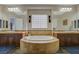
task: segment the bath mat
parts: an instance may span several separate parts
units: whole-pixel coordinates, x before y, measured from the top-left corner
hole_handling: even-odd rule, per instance
[[[17,46],[0,46],[0,54],[6,54],[12,50],[12,49],[16,47]]]
[[[75,47],[62,47],[65,49],[70,53],[73,54],[79,54],[79,46]]]

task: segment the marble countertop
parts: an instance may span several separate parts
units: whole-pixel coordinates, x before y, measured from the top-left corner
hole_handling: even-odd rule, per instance
[[[0,31],[0,34],[8,34],[19,33],[25,33],[27,32],[23,32],[11,31]]]
[[[55,31],[52,33],[79,33],[79,31]]]

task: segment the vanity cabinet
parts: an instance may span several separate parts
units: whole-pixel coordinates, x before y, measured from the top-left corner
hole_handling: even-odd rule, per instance
[[[14,45],[18,47],[20,46],[20,40],[23,36],[23,34],[21,33],[0,33],[0,46],[3,46]]]
[[[54,33],[54,36],[58,38],[60,43],[60,46],[79,46],[79,33]]]

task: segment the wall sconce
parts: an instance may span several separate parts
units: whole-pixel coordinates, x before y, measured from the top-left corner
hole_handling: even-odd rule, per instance
[[[51,22],[51,16],[48,16],[49,22],[50,24]]]
[[[29,16],[29,23],[31,23],[31,16]]]

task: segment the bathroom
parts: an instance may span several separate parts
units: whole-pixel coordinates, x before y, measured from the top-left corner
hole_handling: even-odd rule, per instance
[[[60,54],[75,54],[75,53],[79,53],[75,51],[75,48],[76,50],[79,51],[79,46],[78,45],[79,45],[79,39],[78,39],[78,35],[79,35],[79,5],[42,5],[42,4],[41,5],[37,4],[37,5],[33,5],[32,4],[30,5],[30,4],[27,4],[27,5],[4,5],[4,4],[3,5],[0,5],[0,52],[1,54],[4,54],[6,53],[9,54],[10,53],[10,54],[24,54],[25,50],[27,50],[27,49],[26,49],[28,47],[28,51],[29,49],[32,48],[32,47],[29,47],[33,45],[32,43],[36,42],[36,43],[35,43],[36,45],[33,46],[37,47],[37,48],[35,48],[33,47],[34,50],[35,50],[35,52],[33,52],[33,53],[38,52],[38,49],[39,51],[42,51],[38,53],[44,53],[45,48],[47,48],[48,50],[46,50],[48,54],[48,50],[50,50],[49,52],[51,51],[55,51],[56,50],[56,52],[55,52],[57,54],[58,53],[59,54],[60,53]],[[32,36],[32,39],[31,39],[32,41],[27,41],[27,42],[32,42],[32,43],[29,43],[32,44],[32,45],[31,45],[28,47],[28,46],[25,46],[20,44],[26,44],[26,45],[29,45],[29,44],[23,43],[21,42],[21,39],[24,39],[24,38],[29,39],[31,35]],[[55,37],[55,39],[59,40],[57,41],[58,43],[55,43],[56,44],[55,47],[56,47],[54,50],[52,49],[55,46],[51,45],[48,43],[47,42],[50,42],[51,36],[53,38]],[[49,46],[48,47],[46,46],[48,44],[51,46],[50,49],[48,49],[49,48]],[[41,44],[38,45],[39,42],[43,43],[44,45],[41,45]],[[21,49],[24,50],[24,52],[23,51],[21,51]],[[44,49],[41,49],[42,48],[44,47]],[[26,48],[23,48],[23,47],[26,47]],[[33,39],[33,37],[35,38]],[[39,40],[39,38],[41,39]],[[46,38],[48,38],[47,40]],[[51,48],[52,50],[50,50]],[[42,40],[42,41],[39,41]],[[40,36],[42,36],[40,37]],[[44,38],[42,39],[42,38]],[[35,40],[37,40],[35,41]],[[43,42],[43,41],[45,41]],[[72,51],[72,50],[74,50]],[[32,53],[30,52],[30,53]],[[34,36],[35,36],[35,37]],[[27,38],[26,37],[27,37]],[[49,37],[50,37],[50,38]],[[38,42],[38,43],[37,42]],[[37,43],[37,44],[36,43]],[[44,43],[45,43],[45,44]],[[57,46],[57,47],[56,47]],[[21,47],[22,47],[22,48]],[[41,50],[40,49],[41,49]],[[30,50],[31,51],[31,50]],[[46,52],[45,52],[46,53]],[[52,53],[53,53],[53,52]]]

